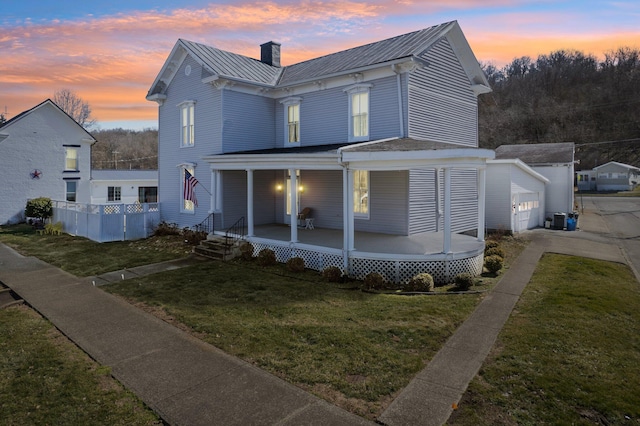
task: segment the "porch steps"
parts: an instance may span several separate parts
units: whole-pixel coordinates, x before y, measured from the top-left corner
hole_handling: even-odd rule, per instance
[[[199,245],[194,248],[194,253],[198,254],[198,255],[210,258],[224,260],[228,260],[234,257],[233,253],[232,244],[226,242],[225,237],[219,236],[210,236],[205,240],[201,241]]]
[[[24,302],[23,299],[12,290],[8,288],[1,283],[0,284],[0,310],[16,304],[20,304]]]

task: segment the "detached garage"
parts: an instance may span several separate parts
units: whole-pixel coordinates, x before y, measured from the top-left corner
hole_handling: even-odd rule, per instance
[[[507,230],[515,233],[544,225],[545,215],[545,187],[549,180],[518,159],[504,159],[500,160],[488,160],[486,178],[486,230]]]

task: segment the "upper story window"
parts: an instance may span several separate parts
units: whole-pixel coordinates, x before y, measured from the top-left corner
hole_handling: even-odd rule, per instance
[[[345,89],[349,96],[349,142],[365,141],[369,140],[369,96],[371,84],[358,84]]]
[[[65,149],[65,170],[70,171],[78,171],[78,152],[77,148],[67,147]]]
[[[300,103],[303,98],[297,97],[290,97],[281,101],[285,109],[284,113],[285,119],[285,146],[299,146],[301,140],[300,137]]]
[[[363,170],[354,170],[353,175],[354,213],[354,217],[363,218],[369,218],[369,171]]]
[[[121,187],[109,186],[108,188],[107,201],[111,202],[120,201],[121,201]]]
[[[190,147],[194,146],[195,138],[195,101],[185,101],[178,105],[180,109],[181,133],[180,147]]]

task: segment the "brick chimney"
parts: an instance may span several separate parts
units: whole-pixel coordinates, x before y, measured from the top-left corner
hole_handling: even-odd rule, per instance
[[[261,45],[261,62],[277,67],[281,67],[280,60],[280,50],[281,44],[276,42],[271,41]]]

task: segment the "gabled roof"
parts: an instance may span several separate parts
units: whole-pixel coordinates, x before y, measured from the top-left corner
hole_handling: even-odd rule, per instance
[[[616,165],[622,168],[625,168],[629,170],[640,170],[640,168],[626,164],[613,161],[611,161],[604,164],[594,167],[593,170],[597,170],[605,166],[610,165]]]
[[[495,159],[519,159],[528,165],[555,164],[562,164],[573,163],[574,157],[575,146],[573,142],[567,143],[553,143],[531,144],[502,145],[495,150],[496,155]]]
[[[84,128],[79,124],[70,116],[63,110],[54,102],[50,99],[46,99],[46,100],[37,105],[32,108],[22,112],[17,115],[11,119],[0,125],[0,131],[7,128],[18,121],[48,104],[56,109],[70,120],[77,126],[83,130],[89,137],[91,142],[96,142],[96,139]]]
[[[456,20],[428,28],[323,56],[285,67],[272,66],[258,60],[195,42],[179,39],[148,92],[147,99],[152,100],[159,95],[162,96],[187,54],[202,65],[208,74],[201,77],[204,81],[211,81],[220,78],[244,82],[270,88],[285,87],[325,78],[353,73],[362,70],[408,60],[423,61],[418,57],[445,36],[449,36],[460,61],[468,76],[471,85],[483,87],[485,92],[490,91],[488,82],[461,30]]]

